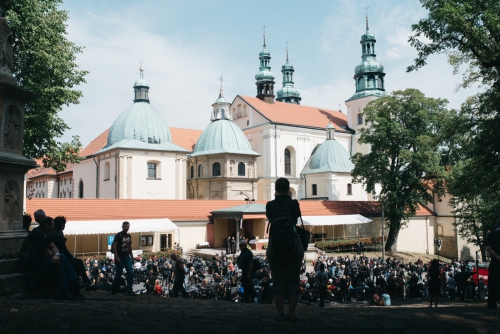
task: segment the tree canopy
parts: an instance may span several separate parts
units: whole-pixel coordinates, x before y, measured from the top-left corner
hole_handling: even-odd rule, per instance
[[[447,100],[441,99],[427,98],[421,91],[414,89],[409,89],[402,91],[395,91],[390,95],[370,102],[363,111],[366,127],[362,129],[359,143],[369,145],[371,150],[365,155],[358,153],[352,157],[355,167],[352,173],[353,182],[363,184],[367,191],[375,195],[377,190],[376,185],[382,186],[379,196],[383,202],[385,214],[388,219],[390,228],[386,247],[387,251],[397,251],[396,244],[400,229],[405,226],[405,220],[415,215],[420,205],[432,201],[432,191],[440,188],[444,174],[444,168],[441,164],[441,158],[438,150],[442,140],[440,133],[442,125],[442,120],[448,118]]]
[[[408,67],[407,71],[416,70],[426,65],[428,57],[433,54],[447,53],[450,64],[454,67],[455,73],[459,73],[463,65],[467,67],[462,86],[467,87],[477,82],[500,90],[500,2],[496,0],[421,0],[423,7],[429,10],[429,16],[412,25],[413,34],[409,39],[410,44],[418,50],[418,56],[412,65]]]
[[[88,73],[80,69],[76,63],[76,55],[82,52],[82,48],[77,46],[67,39],[66,22],[68,18],[68,12],[57,9],[62,0],[3,0],[1,5],[13,33],[13,74],[20,86],[36,94],[37,98],[27,104],[26,108],[24,142],[24,154],[29,157],[43,159],[45,166],[52,167],[57,171],[63,171],[67,162],[79,162],[78,152],[81,145],[78,136],[74,136],[72,141],[68,143],[62,143],[57,141],[69,127],[58,115],[64,105],[77,104],[83,93],[73,87],[85,82],[84,76]]]

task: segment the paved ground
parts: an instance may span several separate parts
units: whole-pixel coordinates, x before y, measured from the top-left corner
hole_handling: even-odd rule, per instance
[[[396,333],[500,333],[499,320],[500,310],[486,310],[485,305],[477,302],[463,303],[446,301],[437,308],[427,308],[427,302],[420,299],[416,300],[397,301],[394,306],[386,307],[368,306],[365,302],[345,303],[334,303],[323,309],[318,308],[317,304],[309,306],[300,304],[298,310],[299,321],[295,323],[275,321],[275,305],[253,304],[241,304],[220,301],[216,302],[163,298],[148,296],[129,297],[122,295],[111,296],[100,292],[85,292],[86,301],[22,300],[4,297],[0,298],[0,333],[131,333],[251,333],[325,333],[329,332],[348,333],[372,333],[377,332]]]

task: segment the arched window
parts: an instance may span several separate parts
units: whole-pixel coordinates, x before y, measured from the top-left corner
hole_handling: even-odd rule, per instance
[[[347,184],[347,195],[352,195],[352,184]]]
[[[312,186],[312,195],[317,195],[317,186],[318,185],[314,184]]]
[[[291,155],[289,150],[287,149],[285,149],[284,154],[285,171],[285,175],[291,175]]]
[[[364,124],[363,123],[363,117],[362,113],[360,113],[357,115],[358,121],[358,125]]]
[[[80,200],[82,197],[83,199],[84,193],[84,185],[82,180],[80,180],[78,189],[79,195]]]
[[[368,79],[367,88],[375,88],[375,77],[373,76],[369,76]]]
[[[194,177],[194,166],[191,166],[190,169],[190,178],[193,179]]]
[[[363,79],[362,77],[358,79],[358,90],[360,90],[364,89],[364,77]]]
[[[242,162],[241,161],[238,165],[238,176],[245,176],[245,164]]]
[[[377,88],[382,89],[383,89],[383,82],[381,77],[378,77],[377,82],[378,80],[377,84]]]
[[[104,166],[104,180],[109,180],[110,178],[110,163],[108,162],[106,162]]]
[[[221,167],[219,162],[215,162],[214,164],[213,162],[212,169],[212,176],[220,176],[221,174]]]
[[[203,177],[203,166],[204,165],[200,164],[198,166],[198,177]]]

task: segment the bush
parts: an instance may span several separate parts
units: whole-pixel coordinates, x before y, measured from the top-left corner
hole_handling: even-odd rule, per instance
[[[382,237],[362,237],[364,238],[346,239],[339,240],[333,241],[326,241],[316,242],[315,245],[318,248],[324,251],[337,251],[340,249],[350,248],[355,247],[358,242],[363,242],[365,246],[374,244],[378,244],[382,243]]]

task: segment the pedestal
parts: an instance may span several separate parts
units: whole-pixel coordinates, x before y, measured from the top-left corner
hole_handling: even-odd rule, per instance
[[[24,175],[30,169],[36,167],[35,161],[23,156],[23,145],[24,123],[25,104],[33,99],[35,96],[11,82],[6,81],[2,81],[0,76],[0,124],[1,128],[0,141],[0,255],[16,253],[19,251],[23,240],[27,233],[23,228],[23,200],[25,196],[24,181]]]

